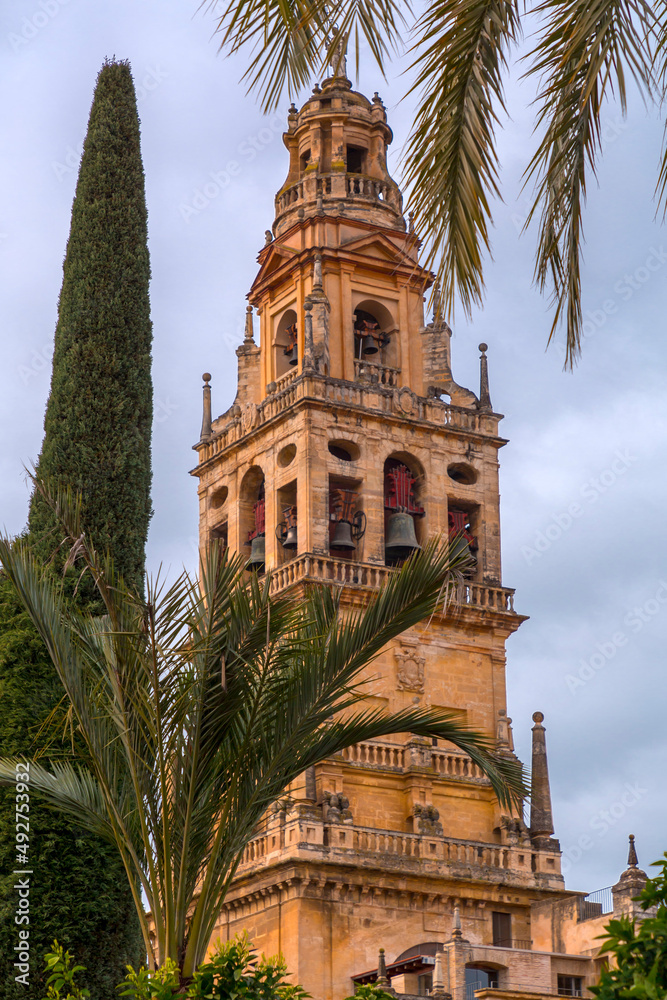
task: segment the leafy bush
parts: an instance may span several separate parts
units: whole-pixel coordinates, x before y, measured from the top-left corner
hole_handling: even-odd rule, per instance
[[[86,1000],[90,995],[89,990],[80,988],[74,981],[75,975],[79,972],[85,971],[84,966],[80,965],[71,966],[72,957],[71,953],[67,951],[55,939],[52,951],[45,954],[46,972],[50,974],[47,980],[47,993],[46,1000]]]
[[[300,986],[287,983],[287,967],[282,957],[258,958],[249,943],[247,935],[243,934],[232,941],[218,945],[209,961],[203,963],[197,968],[185,994],[190,1000],[310,1000],[310,996]],[[120,995],[135,1000],[174,1000],[180,989],[178,966],[169,959],[162,967],[154,971],[143,968],[137,971],[130,966],[125,980],[119,988]]]
[[[609,954],[615,961],[614,967],[602,971],[599,985],[589,988],[601,1000],[662,1000],[667,997],[667,852],[661,860],[653,864],[662,870],[654,879],[650,879],[638,897],[642,910],[647,911],[655,907],[655,914],[647,917],[638,926],[626,916],[611,920],[605,929],[607,933],[601,949],[601,954]]]

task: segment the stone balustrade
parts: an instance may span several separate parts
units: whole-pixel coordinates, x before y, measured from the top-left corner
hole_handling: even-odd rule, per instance
[[[250,403],[232,408],[231,418],[222,426],[214,424],[212,439],[196,445],[201,463],[212,460],[234,443],[280,415],[300,401],[305,399],[343,405],[384,416],[394,414],[460,431],[497,438],[498,420],[497,415],[448,404],[436,398],[418,396],[406,387],[399,388],[386,382],[371,383],[340,380],[309,373],[300,373],[296,371],[287,373],[270,386],[272,390],[260,404]],[[396,370],[384,369],[389,373]]]
[[[460,865],[489,868],[505,871],[512,866],[512,849],[505,846],[445,837],[441,835],[407,833],[342,824],[331,824],[323,823],[323,842],[316,842],[311,835],[315,833],[315,826],[310,827],[311,837],[307,837],[307,828],[301,831],[300,837],[285,844],[284,838],[267,833],[256,837],[246,846],[240,867],[252,866],[262,862],[275,852],[285,853],[291,849],[298,851],[299,847],[308,844],[311,850],[316,846],[331,859],[349,853],[372,855],[376,854],[384,859],[388,856],[410,860],[430,860],[454,866]]]
[[[360,199],[374,203],[391,204],[396,211],[400,211],[400,196],[396,187],[384,181],[361,174],[336,172],[322,175],[308,174],[280,192],[275,198],[276,215],[277,219],[286,212],[295,207],[317,201],[318,194],[327,199]]]
[[[355,359],[354,363],[355,377],[355,381],[359,381],[386,386],[394,387],[398,386],[398,378],[400,373],[400,369],[393,368],[370,362],[364,359]]]
[[[272,591],[277,592],[302,581],[312,581],[375,589],[384,584],[395,570],[390,567],[335,558],[330,556],[305,553],[275,569],[272,575]],[[455,604],[514,614],[514,590],[479,583],[465,582],[455,596]]]
[[[376,768],[390,768],[394,770],[403,770],[409,766],[411,761],[409,748],[404,744],[394,744],[377,741],[358,743],[342,751],[341,756],[346,762],[358,766]],[[488,783],[488,780],[481,769],[465,754],[458,751],[433,748],[431,752],[431,765],[436,774],[448,778]]]

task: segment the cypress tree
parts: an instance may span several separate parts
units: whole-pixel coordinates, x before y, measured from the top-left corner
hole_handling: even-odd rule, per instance
[[[139,589],[143,586],[145,544],[150,516],[152,390],[150,370],[151,328],[148,291],[149,277],[146,212],[136,99],[129,63],[105,62],[97,81],[72,212],[55,337],[52,381],[37,474],[54,484],[71,485],[83,498],[83,521],[98,551],[108,550],[126,581]],[[44,996],[43,955],[56,937],[87,970],[80,983],[91,991],[91,1000],[111,1000],[129,962],[135,966],[144,960],[144,948],[125,872],[116,850],[43,806],[34,796],[30,802],[30,984],[16,983],[17,907],[15,827],[15,792],[0,789],[0,1000],[37,1000]],[[34,753],[40,726],[63,697],[47,652],[7,580],[0,576],[0,750],[2,755]],[[61,572],[65,553],[57,552],[58,528],[41,495],[34,493],[29,509],[28,536],[39,556],[51,562],[52,572]],[[84,583],[73,599],[91,605],[93,590]]]

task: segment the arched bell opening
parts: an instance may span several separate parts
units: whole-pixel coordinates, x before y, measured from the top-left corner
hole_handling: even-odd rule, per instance
[[[266,513],[264,472],[257,466],[253,466],[246,473],[242,480],[239,498],[239,520],[241,545],[249,547],[249,558],[247,568],[259,572],[264,572],[266,558],[265,553],[265,533]]]
[[[478,506],[458,501],[450,501],[448,505],[448,534],[450,542],[453,542],[470,556],[470,564],[463,570],[463,574],[466,579],[475,579],[478,575],[478,540],[477,533],[478,529],[479,511]]]
[[[354,355],[358,374],[365,374],[358,369],[368,366],[369,371],[373,371],[374,366],[398,368],[398,328],[394,317],[388,308],[381,303],[373,300],[363,300],[356,305],[353,315],[354,343]]]
[[[363,562],[363,540],[366,529],[366,515],[362,508],[361,480],[329,476],[329,533],[328,540],[330,553],[337,558]]]
[[[228,525],[227,520],[212,527],[209,533],[209,539],[210,543],[219,545],[222,551],[226,550],[228,546]]]
[[[280,317],[276,325],[273,345],[274,361],[274,378],[277,379],[288,372],[294,370],[298,364],[299,355],[298,348],[298,338],[297,315],[294,309],[288,309]]]
[[[422,548],[424,531],[422,523],[425,511],[420,501],[420,496],[423,490],[424,475],[418,462],[410,456],[401,455],[388,458],[384,465],[384,552],[386,565],[398,565]]]
[[[297,500],[297,482],[294,480],[277,490],[277,517],[276,538],[277,561],[279,565],[291,560],[296,556],[299,546],[299,534]]]

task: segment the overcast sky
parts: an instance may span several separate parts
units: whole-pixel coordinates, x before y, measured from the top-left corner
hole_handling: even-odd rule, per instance
[[[556,830],[565,853],[568,887],[590,891],[612,884],[625,866],[628,832],[634,832],[643,867],[667,851],[665,625],[667,617],[667,497],[665,288],[667,273],[667,233],[654,219],[653,195],[662,129],[658,117],[633,99],[629,121],[612,105],[605,110],[605,155],[598,190],[591,186],[586,222],[585,305],[587,320],[583,359],[573,374],[563,373],[561,345],[544,351],[550,324],[548,306],[531,287],[533,240],[519,237],[528,204],[518,181],[532,149],[531,85],[514,81],[508,90],[511,118],[501,137],[505,203],[495,207],[494,262],[487,269],[488,301],[470,324],[455,316],[452,361],[457,382],[477,389],[479,341],[488,342],[492,402],[505,417],[500,432],[511,441],[501,452],[504,584],[516,588],[516,609],[531,617],[508,643],[508,702],[518,753],[529,763],[531,714],[544,711]],[[106,55],[130,59],[139,96],[150,233],[155,401],[153,518],[149,542],[149,565],[194,566],[197,529],[196,480],[189,476],[201,421],[201,372],[211,371],[215,415],[227,409],[235,390],[235,347],[242,339],[245,299],[256,270],[256,255],[273,220],[273,198],[288,170],[281,138],[289,100],[284,99],[277,116],[265,118],[238,82],[244,67],[217,54],[213,18],[190,0],[4,0],[0,9],[1,148],[0,152],[1,492],[0,522],[11,534],[23,529],[29,498],[22,466],[37,459],[41,444],[56,312],[80,153],[97,73]],[[363,66],[359,89],[383,96],[395,134],[390,166],[399,180],[398,156],[410,119],[410,102],[400,104],[405,64],[397,62],[391,80],[384,82],[369,58]],[[242,165],[237,177],[226,176],[230,160]]]

